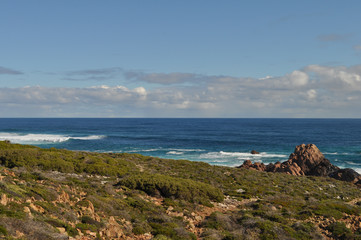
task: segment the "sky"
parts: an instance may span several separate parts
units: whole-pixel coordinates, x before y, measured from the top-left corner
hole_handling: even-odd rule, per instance
[[[73,1],[31,0],[0,0],[0,117],[165,117],[276,118],[361,118],[361,0],[340,1],[330,0],[251,0],[238,1],[188,0],[179,1],[159,0],[81,0]]]

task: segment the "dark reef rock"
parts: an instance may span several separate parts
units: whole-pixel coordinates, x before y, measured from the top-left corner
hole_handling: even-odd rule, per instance
[[[261,154],[255,150],[253,150],[252,149],[251,154]]]
[[[355,171],[351,169],[341,169],[334,165],[329,162],[324,156],[317,147],[313,144],[303,144],[296,147],[294,152],[290,155],[288,160],[282,163],[278,162],[274,164],[265,165],[262,163],[253,163],[249,160],[247,160],[240,166],[237,168],[243,168],[269,172],[281,172],[286,173],[292,175],[301,175],[324,176],[328,176],[339,180],[351,182],[361,186],[361,175]]]

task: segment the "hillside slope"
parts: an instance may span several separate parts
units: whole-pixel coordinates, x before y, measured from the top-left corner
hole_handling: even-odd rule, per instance
[[[5,141],[0,143],[0,236],[4,239],[247,239],[342,239],[361,239],[360,213],[361,209],[361,192],[355,185],[326,177],[293,176],[281,173],[273,173],[209,165],[205,163],[177,160],[162,159],[133,154],[94,153],[52,149],[42,149],[38,147],[14,144]]]

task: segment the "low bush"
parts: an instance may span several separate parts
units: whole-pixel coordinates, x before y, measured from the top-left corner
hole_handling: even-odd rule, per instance
[[[97,228],[98,229],[96,226],[89,224],[82,223],[78,223],[77,225],[76,223],[76,228],[80,229],[82,232],[86,232],[84,231],[89,230],[93,232],[97,232]]]
[[[109,155],[105,154],[82,152],[77,152],[66,150],[60,150],[52,148],[48,149],[43,149],[33,146],[7,143],[9,142],[0,141],[0,164],[8,168],[21,167],[28,169],[39,168],[42,170],[50,170],[69,173],[71,172],[113,176],[122,176],[132,168],[134,168],[134,164],[119,158],[114,158]],[[30,178],[34,176],[26,176]]]
[[[95,220],[89,216],[85,216],[87,215],[81,217],[81,222],[85,224],[86,224],[94,225],[98,227],[102,227],[105,225],[103,224],[102,223]]]
[[[337,222],[330,224],[327,228],[332,234],[332,236],[336,239],[350,239],[348,240],[354,239],[352,235],[353,235],[351,230],[348,228],[346,226],[344,222]]]
[[[3,226],[0,225],[0,237],[2,235],[3,236],[7,236],[8,234],[7,229]]]
[[[177,178],[159,174],[149,175],[151,174],[139,174],[128,176],[120,180],[117,184],[119,186],[125,186],[131,189],[135,189],[143,191],[150,195],[159,195],[166,198],[174,198],[186,200],[192,202],[204,204],[209,205],[211,201],[221,202],[224,197],[220,190],[208,184],[187,179]]]
[[[336,219],[340,219],[341,218],[346,214],[359,215],[361,210],[359,206],[353,206],[346,203],[341,202],[333,200],[327,200],[325,201],[321,201],[321,202],[314,205],[309,206],[309,207],[316,215],[320,215],[326,217],[332,217]]]

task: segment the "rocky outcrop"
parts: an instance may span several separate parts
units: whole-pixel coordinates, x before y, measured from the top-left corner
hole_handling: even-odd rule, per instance
[[[265,171],[267,166],[262,163],[255,162],[253,165],[252,162],[250,160],[246,160],[241,167],[249,169],[259,170],[260,171]]]
[[[354,183],[361,186],[361,179],[360,174],[358,174],[355,170],[348,168],[344,169],[340,169],[330,174],[329,176],[338,180],[340,180]]]
[[[309,144],[307,145],[303,144],[296,147],[294,153],[291,154],[287,162],[290,166],[297,165],[301,170],[304,175],[327,176],[333,172],[338,170],[339,168],[331,164],[314,144]]]
[[[339,180],[351,182],[361,186],[361,175],[355,171],[351,169],[341,169],[334,165],[333,166],[328,159],[327,160],[315,144],[304,144],[296,146],[295,151],[290,155],[288,160],[282,163],[278,162],[274,164],[270,164],[266,165],[262,163],[253,163],[249,160],[247,160],[238,168],[243,168],[269,172],[281,172],[293,175],[324,176],[328,176]]]

